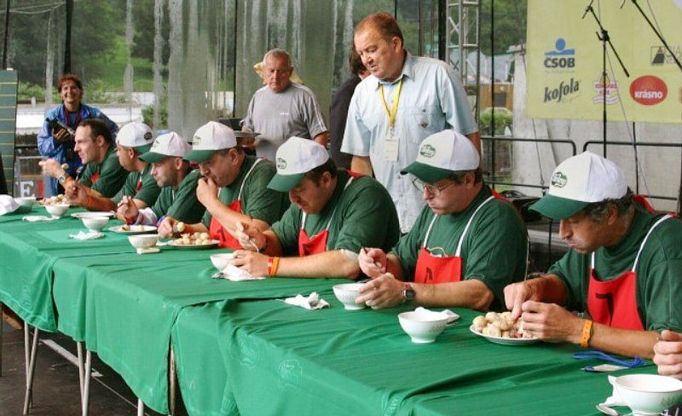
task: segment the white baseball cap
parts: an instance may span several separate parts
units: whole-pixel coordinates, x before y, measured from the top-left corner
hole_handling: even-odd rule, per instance
[[[137,122],[130,122],[122,127],[118,132],[116,136],[116,144],[130,148],[135,148],[142,153],[148,151],[153,141],[154,137],[153,132],[150,127],[143,123]]]
[[[160,162],[168,157],[180,157],[184,158],[191,150],[191,146],[179,135],[175,132],[170,132],[158,136],[154,141],[149,151],[140,156],[140,159],[152,163]]]
[[[305,174],[313,169],[322,165],[328,161],[330,157],[326,149],[314,140],[293,136],[279,147],[276,153],[276,164],[277,172],[268,184],[268,188],[282,192],[287,192],[292,188],[298,185]]]
[[[600,202],[610,199],[619,199],[626,195],[628,187],[623,174],[619,167],[611,161],[591,152],[587,151],[567,159],[557,166],[552,175],[549,189],[546,195],[529,208],[549,218],[556,220],[566,219],[577,213],[591,203]]]
[[[204,162],[211,158],[216,151],[231,148],[237,146],[236,138],[233,130],[226,125],[213,121],[209,122],[198,128],[195,133],[192,140],[192,151],[186,155],[185,159],[195,162]]]
[[[447,177],[455,172],[476,170],[480,165],[480,156],[473,144],[466,136],[449,129],[428,136],[420,145],[416,160],[400,172],[403,174],[410,173],[426,183],[434,183]]]

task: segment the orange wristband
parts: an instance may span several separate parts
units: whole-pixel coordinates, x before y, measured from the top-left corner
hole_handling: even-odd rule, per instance
[[[277,272],[279,264],[280,258],[278,257],[269,257],[268,260],[268,276],[275,276]]]
[[[591,320],[586,320],[588,319],[584,320],[584,321],[581,338],[580,343],[580,347],[584,348],[588,348],[589,347],[589,343],[593,333],[592,329],[593,325],[593,321]]]

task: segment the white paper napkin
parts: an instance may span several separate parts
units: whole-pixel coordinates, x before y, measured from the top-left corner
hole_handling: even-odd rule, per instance
[[[77,234],[70,234],[69,237],[70,238],[78,240],[88,240],[100,238],[104,236],[104,234],[100,232],[95,231],[83,232],[85,231],[81,231]]]
[[[313,292],[308,296],[306,297],[300,294],[299,294],[294,297],[284,299],[284,302],[288,304],[301,307],[308,310],[321,309],[325,307],[329,307],[329,303],[323,299],[320,298],[318,292]]]
[[[23,221],[32,222],[45,222],[54,221],[60,218],[52,216],[34,215],[23,216],[22,219]]]
[[[265,279],[265,277],[259,276],[253,276],[246,271],[238,267],[231,264],[228,264],[220,273],[219,277],[227,279],[233,281],[261,280]]]
[[[448,324],[452,323],[460,318],[460,316],[448,309],[445,309],[439,312],[430,310],[422,307],[417,307],[414,312],[422,316],[429,317],[427,316],[443,317],[447,317],[447,322]]]

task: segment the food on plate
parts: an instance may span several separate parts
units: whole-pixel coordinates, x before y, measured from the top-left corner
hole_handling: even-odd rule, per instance
[[[143,225],[131,225],[125,224],[120,227],[121,232],[122,231],[127,232],[140,232],[145,231],[145,226]]]
[[[43,199],[41,202],[42,205],[47,206],[55,205],[70,204],[70,202],[66,197],[65,195],[61,194],[54,196]]]
[[[181,221],[180,221],[176,223],[175,227],[177,231],[177,232],[182,233],[185,229],[185,223]]]
[[[507,311],[502,313],[493,312],[489,312],[484,315],[480,315],[475,318],[472,323],[475,330],[483,335],[504,338],[532,338],[523,331],[523,322],[519,319],[515,321],[511,318],[511,312]]]
[[[212,240],[209,238],[209,234],[205,232],[196,232],[191,234],[187,233],[182,234],[180,238],[174,240],[174,245],[183,245],[187,246],[194,245],[207,245],[212,243]]]

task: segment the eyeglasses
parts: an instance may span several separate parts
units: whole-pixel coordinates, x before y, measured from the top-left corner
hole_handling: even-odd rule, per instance
[[[417,178],[415,178],[412,182],[415,187],[421,192],[427,191],[427,192],[435,197],[439,197],[440,193],[455,183],[454,181],[449,181],[446,183],[439,186],[434,185],[425,183]]]

